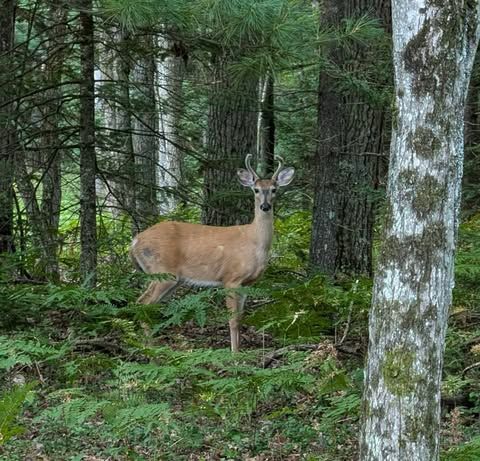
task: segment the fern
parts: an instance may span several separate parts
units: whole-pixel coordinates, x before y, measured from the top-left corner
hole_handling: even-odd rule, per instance
[[[194,318],[197,324],[202,327],[205,325],[207,317],[207,311],[212,308],[211,299],[212,295],[211,290],[204,290],[197,293],[173,300],[168,303],[167,307],[163,310],[163,314],[167,317],[167,320],[155,326],[153,330],[154,334],[161,329],[174,325],[179,325],[189,319]]]
[[[84,396],[76,398],[71,398],[65,390],[63,393],[65,401],[57,405],[51,407],[43,411],[35,420],[37,422],[43,422],[47,421],[61,423],[69,429],[73,431],[78,430],[84,424],[94,416],[98,414],[101,410],[111,403],[107,400],[98,400],[94,398]]]
[[[38,340],[20,339],[14,339],[4,336],[0,336],[0,369],[4,369],[8,370],[17,365],[30,365],[34,362],[52,362],[64,356],[70,350],[70,346],[66,343],[56,347],[42,343]]]
[[[33,382],[23,386],[17,387],[0,397],[0,446],[6,443],[11,438],[24,432],[24,428],[15,424],[15,420],[20,412],[25,401],[29,399],[31,391],[36,384]]]
[[[52,393],[49,397],[51,401],[61,398],[62,402],[44,410],[39,416],[35,418],[35,422],[46,422],[67,428],[70,431],[78,433],[86,429],[93,420],[101,421],[108,426],[110,431],[123,437],[135,429],[140,428],[144,435],[148,435],[153,430],[170,423],[172,417],[167,403],[146,403],[140,397],[120,398],[117,394],[105,395],[102,399],[84,395],[81,389],[64,390],[60,393]]]
[[[257,408],[258,403],[269,401],[273,394],[279,393],[285,396],[290,396],[300,392],[311,393],[315,388],[316,377],[303,369],[303,361],[273,369],[257,369],[247,365],[232,367],[226,369],[237,376],[212,379],[204,382],[199,386],[203,389],[203,397],[205,404],[209,403],[220,416],[233,415],[234,420],[251,413]]]
[[[323,431],[330,433],[339,423],[343,419],[347,416],[355,418],[358,418],[361,402],[361,396],[355,393],[347,395],[343,392],[339,395],[335,395],[329,399],[329,408],[326,408],[323,413],[320,426]]]
[[[106,420],[114,431],[123,436],[140,426],[142,430],[147,436],[155,429],[166,426],[171,422],[172,416],[168,404],[164,403],[146,403],[140,404],[134,399],[132,402],[128,401],[109,407],[105,413]]]
[[[478,461],[480,458],[480,437],[476,437],[470,441],[460,446],[452,448],[442,453],[440,457],[441,461]]]

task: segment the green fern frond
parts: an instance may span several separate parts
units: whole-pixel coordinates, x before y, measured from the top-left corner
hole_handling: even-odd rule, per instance
[[[464,444],[457,447],[452,448],[442,453],[440,457],[441,461],[478,461],[480,458],[480,437],[475,437],[470,441]]]
[[[130,406],[128,401],[119,403],[109,408],[105,414],[106,420],[115,432],[124,435],[141,426],[142,431],[147,435],[154,429],[168,425],[172,419],[172,415],[168,404],[164,403],[148,403],[138,404],[134,400]]]
[[[71,350],[71,346],[66,343],[56,346],[41,343],[38,339],[34,340],[26,339],[13,339],[6,336],[0,336],[0,369],[4,369],[8,370],[17,365],[30,365],[34,362],[51,362],[59,359],[65,356],[68,351]]]
[[[13,436],[21,434],[24,430],[24,428],[15,424],[15,420],[20,412],[24,403],[28,400],[32,390],[35,386],[37,384],[33,382],[22,386],[16,387],[0,396],[0,446],[6,443]]]

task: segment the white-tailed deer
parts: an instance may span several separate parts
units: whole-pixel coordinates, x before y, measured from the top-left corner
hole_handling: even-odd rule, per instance
[[[277,187],[288,185],[293,179],[294,169],[290,167],[283,169],[283,159],[276,157],[280,164],[271,179],[260,179],[250,164],[250,153],[245,160],[246,169],[238,169],[237,173],[241,184],[252,189],[255,195],[255,216],[252,224],[220,227],[178,222],[161,222],[138,234],[133,240],[129,255],[140,269],[149,274],[169,273],[175,276],[175,281],[153,281],[136,302],[143,304],[153,304],[166,299],[181,284],[200,286],[222,286],[233,290],[227,296],[226,303],[231,312],[230,326],[231,348],[234,353],[239,350],[240,335],[239,330],[245,296],[234,290],[242,286],[249,285],[258,279],[265,269],[273,235],[273,202]]]

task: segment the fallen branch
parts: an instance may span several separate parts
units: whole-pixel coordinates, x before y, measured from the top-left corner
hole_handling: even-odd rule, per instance
[[[77,348],[88,347],[104,349],[114,354],[119,352],[126,354],[127,352],[122,346],[114,342],[109,338],[94,338],[90,339],[77,340],[73,344],[73,349]]]
[[[273,362],[281,357],[287,353],[291,351],[303,351],[316,350],[319,346],[316,344],[296,344],[287,346],[286,346],[270,353],[266,355],[263,359],[263,368],[268,368]]]
[[[479,367],[480,367],[480,362],[475,362],[477,363],[472,364],[465,368],[462,372],[462,376],[463,376],[469,371],[472,369]]]

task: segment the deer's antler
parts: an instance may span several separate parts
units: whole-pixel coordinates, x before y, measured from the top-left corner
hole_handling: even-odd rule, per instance
[[[259,177],[255,171],[251,166],[250,162],[252,155],[253,154],[247,154],[245,160],[245,164],[247,169],[253,176],[255,180],[255,181],[259,179]]]
[[[284,164],[284,159],[281,157],[276,155],[274,158],[277,160],[278,160],[279,164],[275,172],[272,177],[272,180],[276,180],[279,173],[281,171]]]

